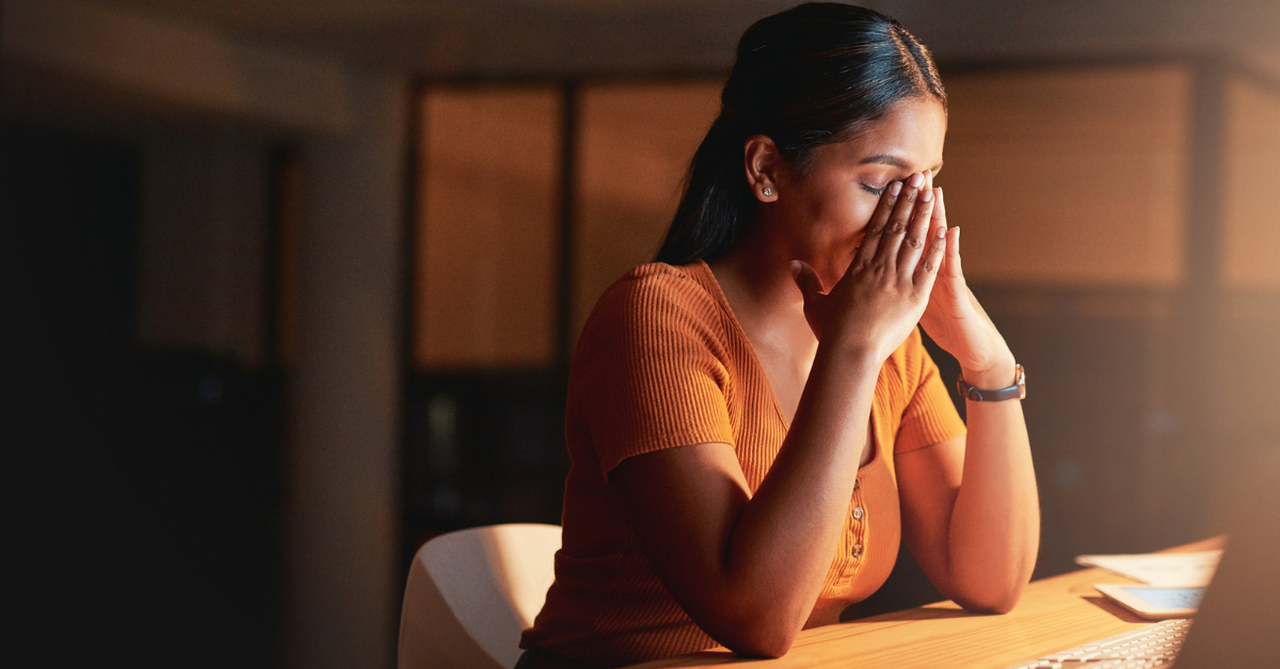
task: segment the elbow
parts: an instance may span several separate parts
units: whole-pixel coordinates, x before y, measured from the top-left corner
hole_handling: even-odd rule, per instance
[[[994,615],[1006,614],[1012,610],[1017,603],[1017,599],[1009,599],[1007,600],[999,600],[983,601],[979,600],[965,601],[958,602],[962,608],[971,613]]]
[[[736,654],[747,657],[775,659],[785,655],[789,650],[803,625],[803,620],[797,624],[793,624],[779,616],[765,616],[747,620],[739,620],[722,626],[715,632],[707,630],[715,640]]]
[[[993,589],[980,592],[969,593],[962,595],[957,593],[953,600],[963,608],[971,613],[990,614],[1007,614],[1017,605],[1022,593],[1022,584],[1016,586],[1003,589]]]
[[[733,639],[725,639],[722,643],[730,650],[739,655],[747,657],[771,659],[780,658],[788,652],[796,636],[796,632],[787,633],[771,633],[768,629],[749,634],[742,634]]]
[[[972,613],[991,614],[1006,614],[1013,610],[1020,600],[1024,590],[1030,580],[1030,566],[1016,565],[1005,568],[995,568],[982,571],[956,574],[947,595],[964,609]]]

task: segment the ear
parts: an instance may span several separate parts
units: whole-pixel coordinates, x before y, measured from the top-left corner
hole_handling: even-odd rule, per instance
[[[785,161],[773,140],[766,135],[756,134],[747,138],[744,145],[744,164],[748,185],[759,202],[776,202],[779,196],[778,173],[784,166]]]

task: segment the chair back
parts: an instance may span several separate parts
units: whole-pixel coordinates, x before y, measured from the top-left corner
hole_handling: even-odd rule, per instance
[[[561,544],[561,527],[541,524],[506,524],[463,530],[435,537],[420,547],[410,568],[402,608],[398,655],[398,669],[512,669],[521,654],[518,644],[522,631],[530,626],[545,601],[546,593],[554,579],[554,556]]]

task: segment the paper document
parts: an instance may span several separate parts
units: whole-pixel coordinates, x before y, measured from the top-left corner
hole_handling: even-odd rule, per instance
[[[1083,555],[1075,557],[1075,562],[1083,566],[1098,567],[1152,585],[1166,587],[1196,587],[1207,586],[1212,578],[1223,550],[1211,550],[1198,552],[1101,555]]]

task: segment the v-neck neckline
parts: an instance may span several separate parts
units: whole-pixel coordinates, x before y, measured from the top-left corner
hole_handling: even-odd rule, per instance
[[[784,434],[789,434],[791,425],[781,406],[776,393],[750,338],[746,333],[713,271],[706,261],[698,258],[697,262],[713,288],[713,292],[736,332],[745,341],[751,362],[755,365],[755,370],[763,381],[773,405],[777,417],[784,429]],[[872,457],[864,464],[859,463],[859,469],[870,466],[879,460],[882,452],[878,434],[875,406],[875,399],[873,398],[868,422],[870,444],[873,449]],[[877,388],[880,382],[880,372],[877,371]]]

